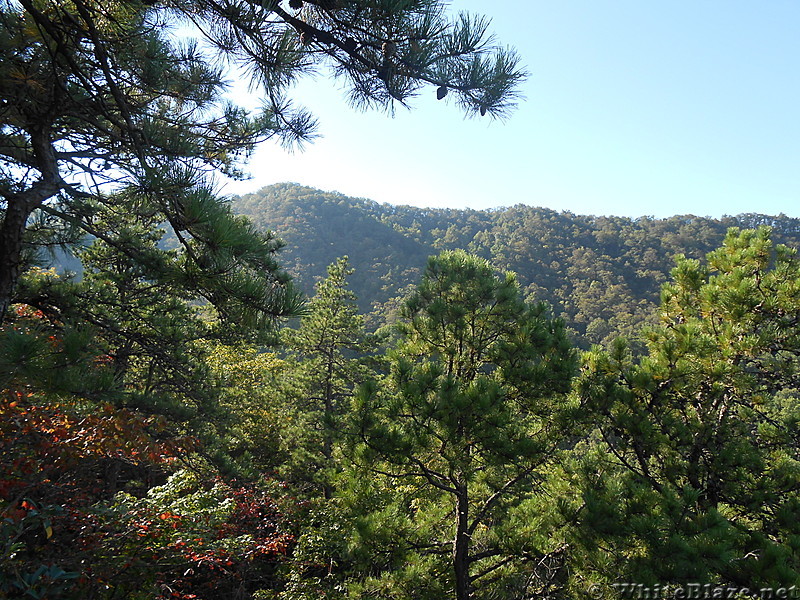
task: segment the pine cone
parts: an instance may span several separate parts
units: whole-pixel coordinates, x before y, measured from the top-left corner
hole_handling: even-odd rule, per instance
[[[384,57],[388,58],[393,56],[397,53],[397,48],[396,44],[392,41],[387,41],[382,44],[382,50]]]

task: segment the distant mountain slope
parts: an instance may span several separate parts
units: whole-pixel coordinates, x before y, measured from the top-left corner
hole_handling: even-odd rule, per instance
[[[730,226],[747,228],[765,224],[774,227],[774,240],[797,248],[800,243],[800,219],[753,214],[715,219],[685,215],[664,219],[585,216],[522,205],[486,211],[420,208],[382,204],[292,184],[277,184],[233,200],[233,211],[249,216],[259,228],[272,230],[287,242],[282,261],[307,293],[312,294],[314,280],[324,276],[327,265],[346,254],[356,271],[352,284],[364,313],[376,307],[385,310],[404,288],[417,282],[427,257],[444,249],[463,248],[491,260],[498,268],[515,271],[530,299],[546,300],[569,323],[577,342],[584,346],[636,331],[641,323],[653,319],[661,288],[679,253],[699,259],[719,245]]]
[[[428,256],[435,251],[426,244],[414,239],[379,219],[381,210],[376,203],[292,184],[277,184],[234,200],[232,207],[235,212],[248,216],[259,228],[273,231],[285,241],[287,246],[283,253],[282,262],[307,294],[312,295],[315,281],[325,276],[327,266],[341,256],[348,255],[355,272],[350,282],[358,295],[362,312],[368,312],[375,301],[384,301],[397,293],[397,286],[415,282]]]

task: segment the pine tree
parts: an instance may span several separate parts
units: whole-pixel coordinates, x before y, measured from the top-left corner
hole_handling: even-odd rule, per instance
[[[567,433],[569,408],[563,401],[574,368],[574,356],[560,322],[549,318],[544,306],[523,303],[516,279],[510,272],[498,278],[487,261],[459,251],[448,251],[430,259],[418,288],[405,304],[400,343],[392,355],[390,378],[382,391],[373,386],[364,390],[355,409],[363,441],[358,454],[371,471],[384,479],[386,488],[372,483],[373,505],[358,531],[374,555],[373,570],[384,570],[383,576],[366,581],[366,589],[392,588],[399,597],[468,599],[494,593],[509,598],[526,597],[554,582],[536,579],[533,565],[546,563],[560,550],[548,548],[547,533],[526,541],[515,535],[510,523],[535,498],[534,482],[546,473]]]
[[[213,171],[239,176],[238,163],[260,141],[274,136],[288,143],[312,137],[314,120],[304,109],[294,109],[286,92],[297,78],[322,66],[349,82],[354,105],[390,107],[405,103],[423,85],[437,86],[441,97],[449,90],[466,111],[502,116],[512,102],[521,76],[514,53],[491,45],[484,20],[463,16],[452,22],[445,20],[440,0],[410,2],[346,0],[283,3],[257,0],[58,0],[1,0],[0,5],[0,116],[0,320],[9,308],[20,274],[41,243],[74,242],[75,232],[102,238],[133,257],[139,252],[134,241],[109,235],[94,220],[99,210],[134,210],[167,225],[179,242],[185,280],[195,280],[195,293],[218,304],[234,296],[250,319],[291,314],[298,306],[283,274],[270,258],[277,242],[260,239],[232,216],[209,180]],[[231,61],[242,68],[265,100],[265,110],[253,115],[225,100],[223,66]],[[189,24],[201,43],[178,41]],[[235,323],[243,314],[221,311]],[[32,232],[32,219],[43,226]]]
[[[648,355],[636,364],[621,342],[607,352],[596,349],[589,354],[577,390],[583,402],[596,416],[595,445],[587,453],[580,472],[582,530],[577,539],[585,553],[583,577],[611,583],[624,581],[677,587],[704,584],[750,588],[790,586],[798,582],[800,460],[798,440],[800,365],[800,263],[794,250],[772,244],[768,227],[755,231],[730,229],[722,247],[708,255],[706,264],[680,257],[662,294],[661,324],[647,333]]]
[[[355,272],[349,266],[347,256],[328,266],[328,277],[317,283],[315,296],[308,302],[306,313],[302,318],[298,329],[285,329],[283,340],[294,362],[293,376],[301,385],[299,402],[301,423],[305,431],[294,428],[293,453],[305,479],[319,482],[326,497],[331,495],[331,476],[335,469],[335,447],[342,442],[343,417],[359,384],[373,375],[365,363],[365,355],[374,347],[364,330],[363,317],[358,314],[355,295],[347,288],[347,278]]]

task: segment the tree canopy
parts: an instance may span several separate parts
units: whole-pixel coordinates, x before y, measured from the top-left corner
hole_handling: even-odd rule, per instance
[[[352,102],[360,107],[404,105],[425,83],[437,87],[439,96],[454,97],[467,112],[502,116],[513,103],[517,84],[523,76],[513,52],[494,46],[485,20],[464,15],[448,21],[440,1],[395,2],[391,1],[276,2],[195,0],[64,0],[3,0],[0,4],[0,46],[4,58],[0,73],[0,208],[0,316],[6,313],[21,270],[40,246],[72,241],[80,234],[102,237],[128,255],[138,255],[136,243],[98,228],[94,217],[104,210],[129,212],[164,224],[173,232],[183,252],[167,274],[154,268],[153,276],[183,279],[197,295],[222,307],[235,299],[246,312],[273,316],[289,314],[297,307],[286,278],[271,256],[278,244],[268,236],[259,236],[232,215],[213,191],[212,175],[215,171],[237,176],[240,162],[258,142],[274,136],[288,143],[312,137],[315,119],[302,108],[295,108],[287,92],[296,78],[322,68],[333,77],[348,82]],[[238,65],[264,101],[263,109],[254,115],[225,99],[225,65]],[[221,314],[238,318],[243,315],[229,306]]]
[[[404,305],[398,345],[391,353],[391,371],[386,386],[364,389],[354,413],[362,439],[359,455],[373,476],[389,480],[378,509],[364,514],[360,533],[368,546],[391,532],[392,557],[377,555],[372,571],[380,574],[365,583],[365,595],[391,587],[394,598],[453,598],[464,600],[506,593],[505,597],[523,597],[547,588],[553,582],[532,573],[534,564],[548,562],[551,552],[539,539],[516,539],[509,525],[522,504],[533,500],[532,484],[551,464],[568,431],[564,398],[576,363],[561,322],[549,318],[543,305],[525,304],[513,273],[495,274],[489,262],[461,251],[447,251],[429,260],[420,283]]]
[[[0,593],[3,597],[136,599],[490,598],[654,596],[708,584],[712,596],[785,596],[800,580],[800,436],[800,266],[797,250],[773,241],[798,242],[800,220],[751,214],[715,220],[684,216],[666,220],[587,217],[520,206],[489,212],[408,209],[304,191],[281,185],[271,196],[240,199],[241,216],[213,189],[216,172],[235,176],[254,144],[272,137],[291,144],[314,137],[314,118],[290,99],[296,78],[320,70],[347,84],[354,106],[394,110],[425,88],[472,114],[502,117],[512,104],[521,74],[514,52],[495,46],[483,18],[446,16],[444,0],[0,0],[0,528]],[[283,243],[260,225],[269,221],[258,209],[271,202],[282,233],[316,253],[291,265],[317,285],[307,305],[276,257]],[[227,66],[242,69],[265,104],[253,114],[225,99]],[[395,322],[369,336],[351,282],[381,294],[379,312]],[[66,246],[82,266],[81,278],[42,267],[44,252]],[[634,352],[624,340],[609,342],[618,332],[642,333]],[[569,339],[604,342],[579,356]],[[302,316],[294,329],[275,330],[288,316]],[[338,237],[352,242],[356,257],[332,243]],[[649,296],[662,287],[660,308]]]
[[[247,342],[276,342],[275,324],[299,313],[304,301],[275,257],[283,243],[233,212],[214,187],[217,174],[241,177],[240,166],[257,143],[272,138],[290,145],[314,137],[314,118],[291,101],[291,85],[301,76],[319,71],[349,84],[351,101],[358,109],[403,106],[422,86],[471,113],[502,117],[511,106],[521,75],[514,52],[494,46],[483,19],[464,16],[449,20],[440,1],[267,2],[245,0],[0,0],[0,357],[0,499],[0,595],[35,597],[180,598],[252,596],[282,587],[276,567],[294,540],[291,530],[299,502],[289,497],[277,508],[273,470],[284,456],[297,456],[275,425],[295,416],[311,420],[319,413],[286,407],[300,386],[276,381],[287,362]],[[226,99],[226,74],[231,65],[243,73],[264,104],[252,113]],[[49,253],[65,249],[82,262],[81,278],[41,268]],[[346,393],[344,375],[339,373],[327,397],[330,421]],[[331,427],[307,443],[311,450],[320,437],[324,456],[334,443]]]
[[[699,260],[722,243],[728,227],[753,228],[770,225],[774,242],[800,247],[800,219],[779,215],[746,214],[718,218],[682,215],[661,219],[581,215],[521,204],[526,198],[497,198],[495,203],[516,205],[489,210],[438,209],[391,205],[287,183],[273,185],[232,200],[233,210],[250,218],[259,230],[275,232],[287,242],[282,254],[284,263],[300,288],[311,294],[315,278],[324,276],[326,265],[345,253],[356,271],[350,280],[362,312],[372,312],[366,324],[375,327],[397,316],[398,298],[415,285],[425,266],[427,257],[440,251],[462,249],[489,260],[497,267],[515,272],[527,298],[550,303],[555,315],[563,319],[575,344],[586,350],[594,343],[609,343],[617,336],[626,336],[637,353],[645,347],[637,340],[642,324],[656,324],[660,286],[668,281],[676,254]],[[355,227],[360,235],[348,235]]]
[[[606,352],[598,348],[586,355],[584,370],[575,389],[594,417],[598,442],[583,448],[580,486],[583,500],[580,542],[588,557],[589,575],[611,584],[620,581],[678,587],[693,583],[753,589],[795,585],[799,579],[797,506],[800,481],[798,446],[798,316],[800,312],[800,266],[796,251],[772,243],[769,229],[729,231],[722,247],[708,254],[707,264],[679,257],[671,282],[663,287],[660,324],[646,332],[648,353],[641,361],[633,361],[620,342]]]

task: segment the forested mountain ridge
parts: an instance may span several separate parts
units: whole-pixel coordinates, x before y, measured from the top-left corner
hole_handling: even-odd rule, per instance
[[[525,77],[513,48],[494,46],[486,17],[448,14],[444,0],[294,0],[283,2],[184,0],[0,1],[0,110],[5,118],[0,137],[0,597],[58,600],[357,600],[618,599],[622,596],[785,598],[800,577],[800,254],[775,242],[797,236],[796,222],[751,215],[721,223],[688,217],[666,222],[584,217],[520,206],[494,211],[437,211],[388,206],[286,184],[236,202],[215,192],[216,175],[239,176],[243,158],[268,137],[286,143],[313,137],[315,118],[291,102],[298,76],[322,72],[349,87],[355,107],[388,109],[425,88],[470,114],[503,117],[518,98],[517,84]],[[675,251],[697,256],[727,224],[777,226],[728,231],[722,244],[699,260],[680,258],[661,291],[660,320],[633,353],[623,341],[578,352],[562,320],[528,297],[548,299],[571,322],[575,341],[606,338],[644,319]],[[251,75],[251,90],[269,101],[258,115],[224,98],[229,65]],[[386,335],[371,335],[350,281],[373,312],[371,326],[394,320]],[[288,264],[306,286],[306,299],[282,266]],[[79,261],[60,268],[44,268],[62,256]],[[279,234],[296,249],[281,256]]]
[[[677,255],[700,259],[720,245],[729,227],[754,228],[764,224],[772,227],[774,241],[793,247],[800,245],[800,219],[752,213],[714,218],[683,215],[663,219],[581,215],[521,204],[490,210],[433,209],[390,205],[284,182],[232,200],[233,211],[248,216],[259,229],[272,231],[287,243],[280,259],[304,291],[310,295],[315,281],[325,276],[325,267],[346,254],[355,270],[351,283],[363,312],[378,311],[374,324],[392,307],[391,299],[418,281],[427,257],[443,250],[464,249],[491,261],[498,268],[516,272],[528,300],[546,300],[566,322],[580,346],[606,341],[619,334],[632,335],[639,325],[653,318],[659,299],[660,286],[667,280]]]

